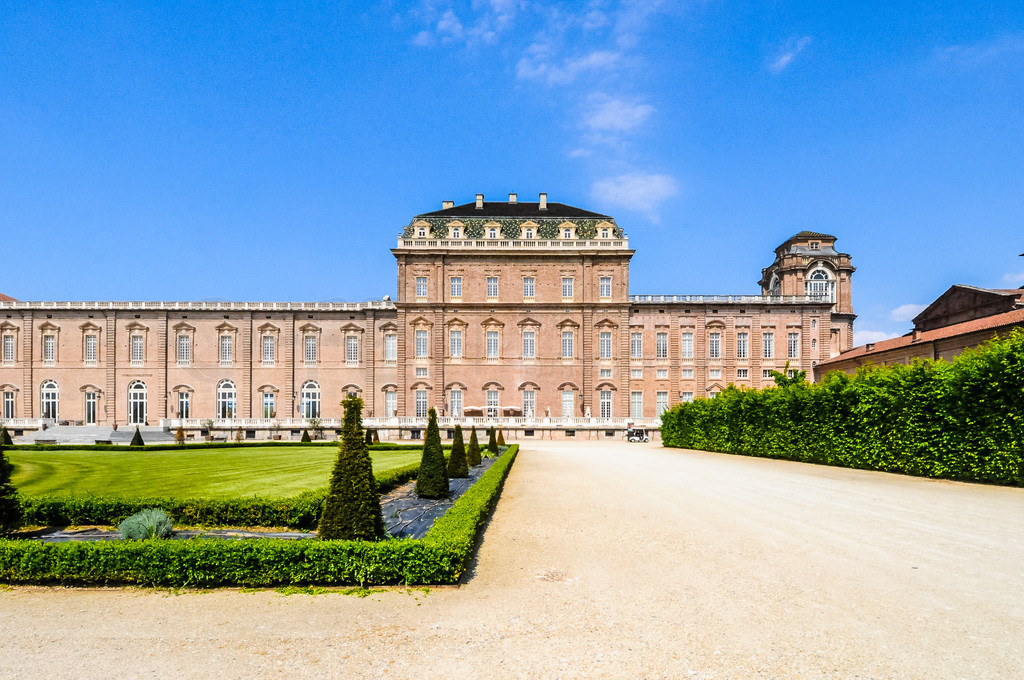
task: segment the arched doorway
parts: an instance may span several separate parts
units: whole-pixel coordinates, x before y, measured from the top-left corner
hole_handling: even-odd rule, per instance
[[[145,383],[141,381],[133,381],[128,388],[128,412],[129,424],[144,425],[147,421],[147,388]]]
[[[57,420],[59,417],[59,389],[56,382],[52,380],[42,382],[40,394],[40,418],[49,419]]]
[[[315,381],[310,380],[305,382],[302,386],[301,393],[301,400],[300,405],[302,417],[307,419],[320,417],[321,393],[319,384]]]
[[[217,417],[220,419],[227,419],[234,418],[236,414],[236,388],[234,383],[230,380],[223,380],[218,384],[217,391]]]

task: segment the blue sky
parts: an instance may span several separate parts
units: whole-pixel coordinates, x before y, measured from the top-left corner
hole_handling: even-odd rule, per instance
[[[467,203],[479,191],[491,199],[536,200],[537,195],[614,215],[635,246],[631,286],[633,293],[752,293],[777,244],[803,228],[833,233],[858,268],[853,296],[860,342],[906,331],[915,312],[954,283],[1006,288],[1024,285],[1024,6],[1010,2],[604,2],[552,4],[509,0],[459,2],[431,1],[401,3],[105,3],[101,5],[9,2],[0,4],[0,291],[24,300],[105,299],[363,300],[395,293],[395,269],[389,247],[413,214],[438,209],[443,198]]]

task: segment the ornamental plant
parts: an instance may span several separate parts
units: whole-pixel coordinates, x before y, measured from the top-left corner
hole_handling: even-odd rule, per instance
[[[473,467],[481,465],[481,451],[475,427],[472,428],[470,440],[466,453],[467,461],[468,465]]]
[[[118,531],[123,540],[143,540],[167,538],[171,535],[173,528],[171,520],[163,510],[154,508],[147,508],[133,515],[126,519],[118,525]]]
[[[489,438],[487,448],[489,457],[496,456],[499,451],[494,427],[491,427],[489,431]]]
[[[469,472],[461,425],[456,424],[455,428],[454,439],[450,453],[447,468],[447,476],[450,478],[465,478],[469,476]]]
[[[6,426],[0,426],[0,446],[12,446],[13,442],[9,433]]]
[[[301,437],[300,442],[305,443],[311,443],[311,440],[312,441],[308,432],[306,429],[304,429]]]
[[[365,438],[364,440],[365,444],[369,445],[373,443],[373,431],[368,427],[365,431]]]
[[[20,526],[22,519],[22,508],[17,491],[11,481],[11,474],[13,467],[3,452],[3,447],[0,443],[0,535],[8,534]]]
[[[431,499],[447,498],[449,494],[447,471],[438,429],[436,409],[431,408],[428,413],[429,418],[421,462],[416,484],[416,490],[419,497]]]
[[[182,426],[179,426],[175,433],[175,442],[180,445],[184,444],[186,439],[185,433]]]
[[[342,402],[344,413],[342,436],[337,459],[331,475],[330,486],[318,527],[319,538],[323,540],[379,540],[385,535],[379,496],[372,468],[372,463],[363,433],[361,415],[363,400],[351,394]]]
[[[132,446],[144,446],[145,444],[142,437],[138,426],[137,426],[134,434],[130,444]]]
[[[499,428],[497,434],[497,446],[501,447],[507,446],[503,435],[502,429]]]

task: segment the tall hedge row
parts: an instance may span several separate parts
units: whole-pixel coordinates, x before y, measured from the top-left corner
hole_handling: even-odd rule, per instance
[[[785,459],[922,476],[1024,486],[1024,329],[1017,329],[1007,336],[966,352],[952,361],[923,361],[907,366],[865,367],[852,377],[836,371],[817,384],[802,383],[757,391],[729,386],[716,397],[678,405],[662,416],[662,439],[666,446]]]

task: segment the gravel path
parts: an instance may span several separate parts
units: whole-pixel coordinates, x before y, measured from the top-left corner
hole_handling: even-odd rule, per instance
[[[0,593],[0,677],[5,678],[734,678],[1022,678],[1024,652],[1024,491],[619,443],[527,443],[514,466],[467,584],[428,592],[393,590],[365,597],[226,591],[177,594],[140,590],[19,587]]]

